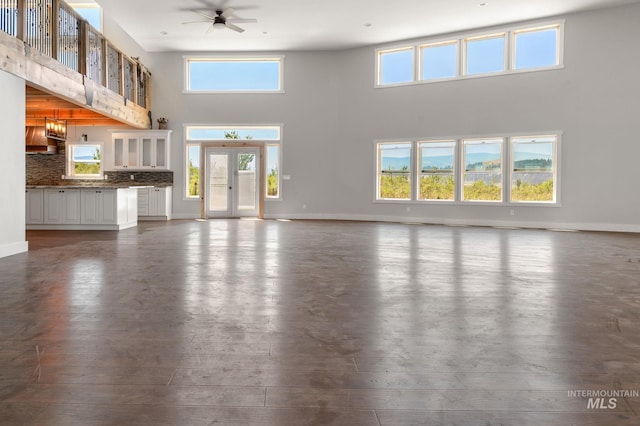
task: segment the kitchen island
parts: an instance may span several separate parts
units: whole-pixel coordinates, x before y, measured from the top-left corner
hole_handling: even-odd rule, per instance
[[[121,230],[137,226],[138,218],[138,187],[104,186],[95,187],[66,185],[62,186],[49,186],[40,185],[26,187],[26,229],[31,230]]]

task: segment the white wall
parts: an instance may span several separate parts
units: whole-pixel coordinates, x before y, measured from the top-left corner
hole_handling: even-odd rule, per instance
[[[627,6],[566,16],[564,69],[454,81],[397,88],[374,89],[374,47],[335,52],[285,52],[285,94],[251,95],[183,95],[183,65],[181,53],[150,53],[148,64],[153,74],[152,108],[154,118],[166,116],[173,133],[172,163],[175,183],[173,211],[177,217],[198,217],[200,202],[184,200],[184,124],[284,124],[282,174],[291,175],[291,180],[283,182],[281,201],[266,201],[266,217],[364,219],[590,229],[640,231],[640,201],[636,187],[640,143],[637,123],[640,116],[640,60],[636,45],[640,32],[637,22],[640,5]],[[421,138],[509,133],[541,133],[562,130],[560,177],[562,206],[546,207],[410,204],[387,204],[374,202],[374,140],[398,138]]]
[[[0,157],[0,196],[3,206],[0,210],[0,258],[27,251],[28,245],[25,239],[25,148],[24,144],[25,114],[25,81],[5,72],[0,70],[0,88],[5,99],[11,99],[11,102],[0,102],[0,126],[2,130],[2,136],[0,142],[2,153]]]
[[[151,55],[153,78],[152,110],[154,118],[162,116],[169,119],[169,128],[174,130],[172,137],[172,166],[175,184],[173,209],[174,217],[199,217],[200,205],[198,200],[185,200],[184,156],[184,124],[283,124],[283,174],[291,175],[291,180],[283,182],[284,199],[280,201],[267,201],[265,206],[266,214],[282,213],[288,215],[300,209],[303,203],[307,203],[309,212],[333,211],[332,160],[324,161],[337,144],[345,142],[332,132],[341,118],[339,110],[334,104],[339,88],[339,67],[337,54],[329,52],[287,52],[285,60],[285,94],[195,95],[183,95],[183,53],[155,53]]]
[[[118,23],[105,13],[103,16],[103,34],[116,48],[129,57],[137,57],[146,66],[148,66],[148,55],[140,45],[127,33],[122,29]]]
[[[343,170],[353,170],[344,177],[348,184],[337,195],[335,202],[343,214],[397,217],[410,215],[412,220],[461,223],[537,226],[640,231],[640,198],[637,194],[637,164],[640,157],[640,148],[637,122],[640,115],[640,80],[638,76],[640,61],[636,44],[640,37],[640,28],[637,24],[640,4],[566,16],[564,69],[559,70],[490,77],[398,88],[373,89],[374,49],[360,49],[342,53],[344,84],[342,91],[345,111],[341,134],[348,142],[346,159],[362,153],[366,155],[362,169],[350,169],[344,160],[338,166]],[[385,205],[371,204],[374,189],[371,169],[374,160],[370,142],[375,139],[452,136],[472,136],[505,132],[541,133],[562,130],[561,175],[561,207],[540,207],[411,205],[411,213],[406,213],[406,205]],[[509,215],[512,208],[516,216]]]

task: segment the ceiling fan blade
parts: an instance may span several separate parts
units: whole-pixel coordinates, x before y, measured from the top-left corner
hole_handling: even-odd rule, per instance
[[[194,9],[191,11],[209,20],[214,20],[215,18],[215,17],[210,15],[210,14],[203,12],[199,10]]]
[[[240,27],[237,26],[231,23],[227,22],[226,25],[226,27],[234,31],[241,33],[245,31],[245,30]]]
[[[214,29],[214,25],[212,24],[207,30],[205,34],[207,34],[207,35]]]
[[[257,19],[251,18],[231,18],[226,20],[227,23],[242,23],[240,24],[249,23],[256,23],[258,22]]]
[[[225,19],[231,17],[233,14],[235,10],[232,8],[230,7],[223,10],[220,16]]]
[[[182,24],[191,24],[202,23],[206,23],[210,24],[212,22],[210,21],[189,21],[187,22],[182,22]]]

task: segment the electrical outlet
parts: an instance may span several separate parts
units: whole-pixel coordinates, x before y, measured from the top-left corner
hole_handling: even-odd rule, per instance
[[[510,215],[513,216],[515,215],[515,211],[514,209],[510,209]]]
[[[104,176],[104,180],[108,180],[108,175],[105,174]]]
[[[306,209],[307,207],[306,203],[305,205],[304,203],[302,206],[303,209]]]
[[[130,176],[130,180],[134,180],[134,176],[132,173]]]

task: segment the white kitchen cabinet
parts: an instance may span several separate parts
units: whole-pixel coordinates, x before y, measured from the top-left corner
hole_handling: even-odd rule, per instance
[[[112,137],[114,153],[113,158],[113,168],[116,170],[169,170],[170,166],[169,156],[170,150],[170,130],[141,130],[139,131],[116,132],[112,133]]]
[[[44,190],[44,224],[62,224],[67,225],[80,224],[80,189],[59,189],[49,188]]]
[[[119,215],[124,215],[124,211],[126,211],[126,218],[128,225],[127,227],[137,226],[138,218],[138,210],[137,199],[138,191],[134,188],[128,188],[125,194],[124,192],[123,199],[118,199],[118,211]],[[124,204],[126,200],[126,208]]]
[[[44,224],[44,190],[41,188],[32,188],[26,190],[26,224]]]
[[[136,136],[124,134],[120,134],[117,136],[113,135],[114,163],[113,165],[114,169],[137,169],[139,166],[139,141]]]
[[[117,199],[117,189],[81,189],[81,224],[116,224],[118,220]]]
[[[125,229],[137,225],[137,190],[132,188],[88,188],[80,190],[82,194],[81,205],[81,223],[84,225],[97,225],[101,226],[106,225],[105,229]],[[108,225],[116,226],[109,228]]]
[[[51,187],[43,189],[27,189],[27,229],[110,230],[120,230],[137,226],[138,217],[137,212],[137,190],[132,188],[86,188],[76,189]],[[43,213],[43,220],[38,222],[37,212],[38,201],[37,190],[42,194],[40,206]]]
[[[144,136],[140,138],[141,158],[141,163],[140,165],[142,169],[156,169],[165,170],[169,168],[168,163],[168,135],[157,135],[153,136]]]
[[[172,213],[172,187],[155,187],[138,189],[138,216],[139,220],[170,220]]]

